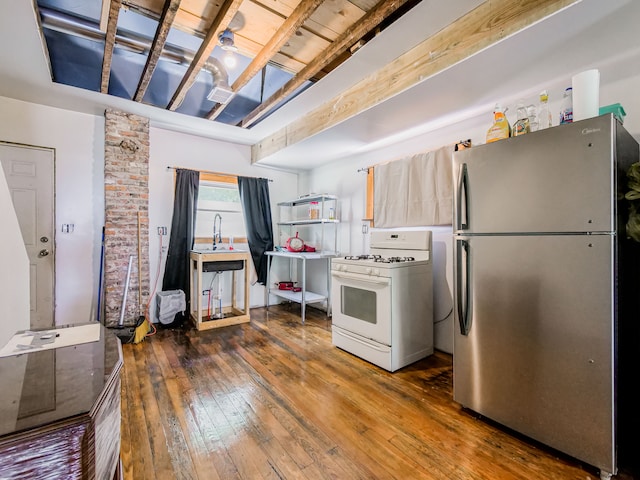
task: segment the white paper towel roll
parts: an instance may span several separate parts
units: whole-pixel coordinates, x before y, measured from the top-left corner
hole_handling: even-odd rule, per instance
[[[591,69],[572,76],[573,117],[573,121],[577,121],[597,116],[599,115],[599,90],[600,74],[597,69]]]

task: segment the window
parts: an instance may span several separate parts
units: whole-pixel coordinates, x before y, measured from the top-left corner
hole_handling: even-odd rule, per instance
[[[223,242],[227,243],[230,237],[234,237],[234,243],[246,243],[246,234],[242,210],[236,178],[205,173],[201,173],[198,198],[195,233],[196,243],[211,243],[213,236],[213,227],[216,214],[220,215],[222,219],[220,230],[223,238]]]

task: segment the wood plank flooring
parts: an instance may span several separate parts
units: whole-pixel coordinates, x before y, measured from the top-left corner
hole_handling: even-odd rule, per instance
[[[124,361],[122,404],[122,460],[125,479],[462,479],[599,479],[597,470],[522,438],[461,409],[452,399],[452,356],[441,352],[391,374],[331,345],[331,322],[319,310],[307,309],[306,325],[300,324],[299,307],[285,305],[251,310],[252,323],[198,332],[189,325],[177,330],[162,329],[138,345],[123,345]],[[615,478],[633,478],[622,474]]]

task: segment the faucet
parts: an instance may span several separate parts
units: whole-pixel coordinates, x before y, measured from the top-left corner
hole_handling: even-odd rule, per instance
[[[213,242],[212,249],[216,251],[217,245],[217,243],[222,243],[221,228],[221,223],[222,219],[220,214],[216,213],[214,218],[213,227]],[[218,227],[216,230],[216,221],[218,221]],[[216,236],[218,240],[218,242],[216,242]]]

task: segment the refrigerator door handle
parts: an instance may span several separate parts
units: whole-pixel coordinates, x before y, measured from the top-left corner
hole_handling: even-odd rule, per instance
[[[457,240],[458,246],[456,250],[456,281],[457,303],[457,308],[460,331],[462,335],[468,335],[470,329],[469,308],[470,291],[469,272],[469,243],[465,240]]]
[[[457,230],[463,230],[468,229],[468,179],[467,164],[462,162],[458,174],[457,186],[455,198],[456,229]],[[463,214],[464,216],[464,222],[463,219]]]

